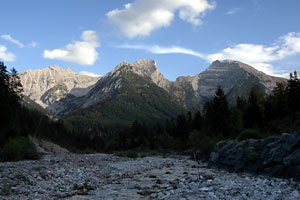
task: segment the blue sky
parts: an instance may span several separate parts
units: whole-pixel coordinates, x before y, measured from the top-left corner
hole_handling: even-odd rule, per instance
[[[15,67],[19,72],[29,69],[45,68],[51,65],[57,65],[64,68],[68,67],[77,72],[84,71],[104,75],[124,60],[132,63],[139,59],[153,59],[157,61],[158,67],[165,77],[173,81],[180,75],[194,75],[204,70],[216,59],[229,59],[238,60],[250,64],[259,70],[269,74],[282,75],[300,69],[300,0],[294,0],[197,0],[115,0],[111,1],[83,0],[0,0],[1,10],[0,27],[0,59],[10,68]]]

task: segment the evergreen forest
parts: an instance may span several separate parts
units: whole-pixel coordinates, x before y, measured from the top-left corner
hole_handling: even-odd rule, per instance
[[[22,87],[19,76],[14,68],[10,72],[2,61],[0,64],[0,161],[10,161],[26,159],[38,159],[38,155],[34,146],[28,138],[29,135],[51,141],[77,153],[104,152],[129,151],[158,151],[162,152],[191,150],[203,158],[207,158],[218,141],[230,139],[237,140],[252,138],[264,138],[271,135],[277,135],[283,132],[292,132],[300,128],[300,82],[296,71],[291,74],[287,83],[278,83],[270,95],[264,95],[254,84],[247,99],[238,96],[235,105],[230,107],[221,86],[216,90],[214,98],[206,103],[203,109],[195,112],[185,111],[176,117],[168,118],[161,122],[151,123],[137,119],[133,120],[131,125],[124,125],[116,127],[102,125],[98,123],[92,127],[86,127],[87,122],[83,120],[73,125],[67,118],[53,119],[50,115],[24,103],[26,98],[22,95]]]

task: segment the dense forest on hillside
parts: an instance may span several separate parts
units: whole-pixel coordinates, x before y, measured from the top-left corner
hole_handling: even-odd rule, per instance
[[[28,138],[29,135],[48,140],[53,141],[69,149],[84,149],[89,148],[86,146],[82,146],[82,144],[89,144],[89,147],[97,149],[92,145],[92,140],[85,135],[76,134],[69,132],[60,121],[53,121],[45,112],[41,112],[41,109],[27,98],[22,96],[22,87],[16,70],[14,68],[9,72],[3,62],[0,62],[0,139],[0,161],[31,159],[35,159],[39,157],[34,146]],[[95,138],[93,138],[93,142],[101,143]]]
[[[106,150],[114,150],[143,149],[147,150],[152,149],[161,149],[178,150],[191,149],[198,150],[202,157],[208,156],[217,141],[228,139],[232,139],[241,140],[249,138],[263,138],[272,135],[276,135],[285,132],[292,132],[300,128],[300,82],[296,71],[292,74],[290,74],[290,78],[287,84],[280,83],[276,86],[271,94],[267,96],[260,92],[256,85],[253,85],[248,99],[237,98],[236,107],[230,107],[225,95],[221,87],[218,88],[212,101],[206,103],[204,113],[199,111],[195,113],[188,112],[187,114],[180,115],[175,119],[166,120],[166,122],[155,126],[149,126],[144,122],[135,121],[130,128],[124,130],[117,133],[111,141],[106,144]]]
[[[102,143],[92,142],[97,146],[97,150],[105,151],[134,150],[142,151],[145,150],[174,150],[179,151],[187,149],[191,149],[198,150],[202,156],[207,156],[214,146],[217,141],[228,139],[235,139],[240,140],[250,138],[261,138],[286,132],[292,132],[300,127],[300,110],[297,103],[300,99],[300,83],[296,72],[290,75],[290,80],[285,84],[280,82],[274,89],[271,95],[265,96],[254,84],[248,98],[249,99],[237,98],[235,107],[230,107],[225,95],[221,87],[217,89],[215,96],[212,100],[206,103],[204,111],[195,113],[189,112],[179,115],[175,118],[171,118],[155,125],[146,122],[139,118],[134,121],[130,127],[125,126],[112,128],[113,127],[104,127],[96,123],[92,127],[90,122],[82,121],[76,125],[76,130],[84,135],[88,135],[92,140],[102,138]],[[69,128],[75,126],[65,121]],[[84,124],[88,124],[89,129]],[[86,144],[82,146],[90,146]]]
[[[207,155],[218,141],[226,139],[235,139],[240,140],[250,138],[262,138],[271,135],[279,134],[284,131],[291,132],[300,128],[300,82],[296,71],[291,75],[287,84],[279,83],[270,95],[266,96],[258,90],[257,86],[253,85],[248,99],[238,98],[235,107],[230,107],[222,88],[218,88],[213,99],[205,104],[204,111],[188,112],[155,124],[150,124],[140,118],[133,121],[131,126],[111,127],[106,127],[97,122],[93,127],[89,122],[82,120],[75,130],[73,125],[66,120],[54,120],[45,113],[39,111],[23,103],[22,88],[19,78],[15,69],[8,71],[5,65],[1,61],[0,66],[0,122],[0,161],[27,159],[33,159],[39,157],[33,145],[26,136],[31,135],[52,141],[67,148],[73,152],[109,152],[129,150],[142,151],[154,150],[171,151],[180,151],[188,149],[192,149],[199,152],[202,157]],[[88,126],[84,126],[85,122]]]

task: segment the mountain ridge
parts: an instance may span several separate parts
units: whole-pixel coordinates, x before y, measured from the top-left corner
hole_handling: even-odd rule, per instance
[[[64,69],[56,65],[52,65],[46,68],[34,70],[30,69],[20,73],[19,74],[24,90],[24,94],[32,99],[45,108],[50,105],[54,102],[60,99],[65,97],[69,93],[79,97],[84,95],[91,89],[90,87],[100,78],[91,77],[86,75],[82,75],[74,72],[69,68]],[[59,85],[63,88],[57,88],[57,90],[53,90]],[[47,90],[50,96],[45,96]],[[49,93],[49,90],[52,90],[52,93]],[[61,94],[54,95],[59,92]],[[45,97],[41,99],[42,95]]]
[[[287,80],[267,75],[242,62],[231,60],[215,61],[204,71],[193,76],[180,76],[174,81],[170,81],[161,74],[158,68],[155,60],[147,59],[141,59],[132,64],[125,61],[116,66],[113,70],[109,72],[105,75],[99,78],[89,77],[72,72],[69,68],[63,69],[57,66],[51,66],[43,70],[35,70],[44,76],[43,83],[47,80],[48,87],[43,94],[29,96],[38,103],[42,102],[52,112],[56,115],[63,116],[75,110],[88,107],[104,100],[115,93],[122,85],[122,73],[127,72],[131,72],[149,80],[166,91],[172,96],[176,98],[178,103],[188,110],[201,110],[206,102],[214,96],[217,87],[221,86],[232,103],[238,95],[246,98],[253,84],[257,84],[263,93],[269,94],[276,85],[276,82],[283,82]],[[26,85],[28,79],[24,78],[23,74],[35,72],[32,70],[28,70],[25,72],[20,73],[21,77],[21,82],[25,84],[25,96],[31,89]],[[71,76],[67,78],[56,78],[53,83],[53,78],[45,77],[45,74],[58,73]],[[75,87],[76,83],[79,86],[81,82],[82,88]],[[32,77],[38,76],[33,73]],[[69,81],[67,84],[62,81]],[[80,81],[81,77],[83,81]]]

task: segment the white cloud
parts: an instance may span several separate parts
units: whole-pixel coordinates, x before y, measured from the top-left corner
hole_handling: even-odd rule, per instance
[[[16,57],[13,53],[7,52],[7,48],[5,46],[1,45],[0,46],[0,59],[2,59],[4,61],[14,61]]]
[[[11,35],[1,35],[2,40],[3,39],[11,42],[18,45],[20,48],[23,48],[24,46],[21,42],[11,37]]]
[[[49,51],[50,50],[45,50],[43,56],[48,59],[54,59],[61,60],[74,63],[81,65],[93,65],[97,59],[98,58],[98,54],[96,50],[96,48],[100,46],[99,39],[95,31],[89,30],[87,30],[82,33],[81,37],[82,41],[76,41],[71,44],[66,45],[65,48],[61,49],[56,49]]]
[[[149,46],[147,45],[135,45],[123,44],[125,45],[117,46],[116,46],[117,48],[132,49],[144,50],[155,54],[174,54],[174,53],[191,55],[202,58],[204,58],[206,57],[202,54],[198,52],[188,49],[176,46],[166,47],[162,47],[158,45]]]
[[[230,8],[226,13],[228,15],[233,15],[239,12],[240,10],[240,8],[238,7],[232,7],[234,8]]]
[[[176,46],[166,47],[162,47],[158,45],[132,45],[126,44],[115,47],[119,48],[132,49],[144,50],[156,54],[164,54],[177,53],[190,55],[198,57],[207,61],[208,62],[212,62],[216,60],[237,60],[249,64],[258,70],[271,75],[286,77],[288,73],[286,70],[279,70],[278,67],[274,67],[272,63],[278,61],[282,61],[285,59],[289,59],[293,56],[300,55],[300,33],[295,33],[293,32],[279,38],[274,45],[269,46],[254,44],[237,44],[230,47],[224,49],[216,53],[208,54],[204,54],[193,50],[180,47]]]
[[[94,77],[98,77],[102,76],[93,72],[83,71],[82,71],[78,73],[80,73],[80,74],[89,76]]]
[[[220,52],[208,55],[207,58],[208,61],[211,62],[215,60],[223,60],[227,59],[238,60],[246,63],[251,65],[257,69],[257,70],[262,71],[268,74],[275,75],[282,74],[282,72],[276,70],[272,64],[272,62],[282,60],[288,57],[293,55],[300,54],[300,33],[293,33],[293,32],[279,38],[275,45],[269,46],[260,45],[254,44],[238,44],[231,47],[225,49]]]
[[[152,31],[160,28],[169,26],[174,18],[174,14],[178,11],[179,13],[179,17],[183,20],[193,24],[194,25],[199,25],[202,23],[201,19],[207,11],[214,9],[217,6],[213,0],[211,3],[206,0],[136,0],[132,3],[129,3],[124,6],[124,9],[116,9],[111,11],[106,14],[108,18],[111,23],[117,26],[118,32],[124,35],[129,38],[133,38],[137,36],[148,36]]]
[[[271,65],[268,63],[277,59],[277,55],[274,55],[275,50],[279,48],[280,47],[266,47],[262,45],[246,44],[239,44],[232,47],[227,48],[218,53],[212,54],[207,56],[207,60],[210,62],[217,60],[224,60],[228,59],[237,60],[251,65],[260,71],[262,71],[269,74],[274,74],[274,71]]]
[[[281,42],[282,46],[281,48],[278,52],[278,54],[279,58],[283,58],[285,57],[294,55],[300,53],[300,32],[298,33],[292,32],[280,38],[279,43],[280,44]]]

